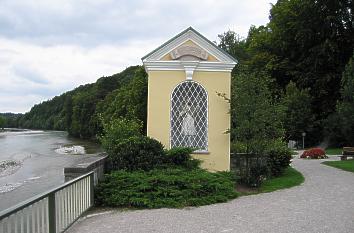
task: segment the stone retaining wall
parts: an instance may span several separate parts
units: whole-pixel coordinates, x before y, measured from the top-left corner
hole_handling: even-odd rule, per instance
[[[103,178],[105,169],[105,161],[107,157],[108,156],[104,153],[99,155],[85,158],[82,162],[71,167],[65,167],[64,170],[65,182],[80,176],[87,173],[91,171],[94,171],[95,183],[95,185]]]

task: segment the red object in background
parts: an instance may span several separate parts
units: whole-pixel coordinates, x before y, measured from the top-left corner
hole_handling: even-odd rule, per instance
[[[324,150],[320,148],[312,148],[308,150],[305,150],[301,156],[299,157],[301,158],[318,159],[329,158],[326,155]]]

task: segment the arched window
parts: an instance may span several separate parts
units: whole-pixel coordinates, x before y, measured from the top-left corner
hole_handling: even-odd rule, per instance
[[[171,147],[191,147],[197,149],[197,151],[208,151],[208,98],[206,90],[199,83],[192,81],[186,81],[176,86],[172,93],[171,98],[171,133],[170,137],[171,143]]]

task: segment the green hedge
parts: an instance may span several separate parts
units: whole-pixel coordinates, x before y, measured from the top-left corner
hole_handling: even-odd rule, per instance
[[[200,167],[201,161],[192,157],[191,154],[194,150],[192,148],[180,147],[176,147],[165,151],[165,167],[168,168],[176,167],[188,169],[195,169]]]
[[[205,205],[220,202],[224,202],[237,196],[234,185],[235,183],[233,175],[228,172],[223,172],[211,173],[201,169],[188,170],[186,169],[157,169],[149,171],[135,171],[131,172],[123,171],[114,171],[106,175],[104,181],[99,184],[96,189],[96,204],[101,206],[122,207],[151,208],[173,207],[196,206]]]

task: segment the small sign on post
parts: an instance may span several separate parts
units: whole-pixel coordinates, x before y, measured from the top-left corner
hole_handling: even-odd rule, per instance
[[[304,132],[302,133],[303,145],[303,150],[305,147],[305,139],[306,133]]]

